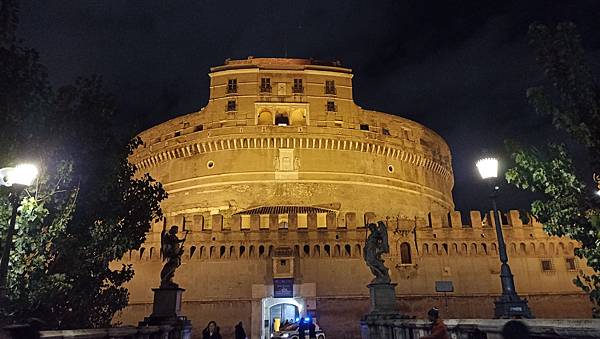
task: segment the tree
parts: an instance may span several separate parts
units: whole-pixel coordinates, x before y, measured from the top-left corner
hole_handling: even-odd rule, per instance
[[[17,229],[10,258],[9,287],[10,304],[1,306],[5,320],[19,321],[31,317],[42,318],[51,328],[83,328],[109,325],[114,313],[128,305],[128,291],[122,285],[134,276],[130,265],[114,269],[108,264],[120,259],[129,251],[139,249],[153,220],[161,218],[160,202],[167,197],[164,189],[148,175],[138,176],[134,166],[128,162],[128,155],[141,145],[141,140],[117,133],[113,125],[115,106],[112,96],[106,92],[99,77],[80,78],[73,84],[53,90],[48,82],[46,71],[34,50],[25,47],[10,34],[0,35],[0,123],[5,127],[0,135],[0,165],[7,166],[23,159],[36,161],[42,171],[37,183],[25,192],[17,222]],[[0,27],[14,27],[17,10],[14,1],[0,0]],[[0,240],[4,239],[10,212],[7,199],[8,189],[2,188],[0,192]]]
[[[577,175],[577,170],[564,144],[550,143],[546,148],[524,148],[508,143],[516,165],[507,171],[506,180],[522,189],[541,193],[542,198],[533,202],[531,207],[533,215],[542,223],[549,234],[559,236],[568,236],[580,242],[582,246],[574,252],[578,257],[586,259],[587,265],[595,271],[593,275],[581,274],[573,282],[585,291],[594,305],[594,315],[600,315],[600,216],[600,200]],[[565,132],[586,149],[590,159],[590,166],[593,173],[600,173],[600,91],[585,60],[585,55],[575,25],[571,23],[560,23],[554,32],[544,25],[536,24],[531,25],[529,30],[530,44],[536,52],[536,59],[543,69],[546,79],[552,86],[541,86],[528,89],[527,96],[530,103],[538,113],[551,117],[555,129]]]

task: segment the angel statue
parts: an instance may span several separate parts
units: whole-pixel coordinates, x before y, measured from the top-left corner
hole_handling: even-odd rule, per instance
[[[176,270],[181,264],[181,257],[184,251],[183,246],[189,231],[186,231],[184,238],[180,240],[177,236],[178,226],[173,225],[167,233],[164,229],[161,233],[161,252],[163,257],[163,261],[166,261],[160,273],[161,281],[160,288],[171,287],[178,287],[178,285],[172,281]]]
[[[391,281],[388,271],[388,268],[384,266],[384,260],[380,257],[384,253],[389,253],[389,244],[386,224],[382,221],[378,221],[377,224],[373,223],[370,223],[366,226],[370,232],[367,238],[364,249],[364,259],[366,263],[375,277],[371,283],[390,283]]]

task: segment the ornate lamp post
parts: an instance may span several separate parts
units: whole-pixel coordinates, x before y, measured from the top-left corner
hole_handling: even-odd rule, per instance
[[[20,197],[22,192],[27,186],[31,185],[37,176],[38,172],[37,168],[33,165],[29,164],[22,164],[15,167],[9,167],[0,169],[0,185],[10,187],[9,201],[12,208],[12,212],[4,246],[0,260],[0,300],[6,299],[7,282],[8,266],[17,215],[17,211],[21,201]]]
[[[497,236],[499,255],[501,263],[501,271],[500,276],[502,288],[502,294],[499,299],[495,301],[495,318],[534,318],[528,306],[526,299],[521,299],[516,292],[513,276],[509,265],[505,242],[503,236],[501,221],[497,210],[496,199],[498,195],[499,187],[497,184],[498,168],[498,160],[495,158],[484,158],[476,162],[477,168],[483,180],[489,183],[492,188],[492,192],[490,197],[492,201],[496,234]]]

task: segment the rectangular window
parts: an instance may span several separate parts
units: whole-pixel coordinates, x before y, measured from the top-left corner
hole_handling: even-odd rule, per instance
[[[293,93],[302,93],[304,92],[302,79],[294,79],[294,84],[292,90]]]
[[[335,83],[334,80],[326,80],[325,83],[325,94],[331,94],[335,95],[336,93]]]
[[[270,215],[268,214],[261,214],[260,217],[260,221],[259,228],[262,229],[269,229],[270,225]]]
[[[251,227],[251,216],[249,215],[241,215],[241,229],[244,230],[249,230]]]
[[[389,130],[385,128],[382,128],[382,134],[385,135],[389,136],[390,134]]]
[[[201,124],[194,127],[194,132],[204,131],[203,130],[203,125]]]
[[[567,270],[571,271],[575,271],[576,269],[576,265],[575,258],[566,258],[566,262]]]
[[[237,93],[237,79],[229,79],[228,82],[227,93]]]
[[[227,111],[231,112],[232,111],[236,111],[236,101],[234,100],[229,100],[227,104]]]
[[[317,228],[326,228],[327,226],[327,214],[325,213],[317,213]]]
[[[297,228],[302,229],[306,229],[308,226],[308,221],[307,214],[305,213],[298,213],[297,216]]]
[[[181,131],[178,131],[174,133],[174,137],[182,136],[181,135]]]
[[[360,124],[360,130],[365,131],[369,131],[369,125],[367,124]]]
[[[336,112],[337,110],[336,111],[336,106],[334,101],[328,101],[326,107],[327,111],[330,112]]]
[[[552,271],[553,269],[552,265],[552,261],[550,260],[542,260],[541,263],[543,272],[544,271]]]
[[[266,93],[270,93],[272,92],[271,81],[270,83],[270,78],[261,78],[260,92]]]

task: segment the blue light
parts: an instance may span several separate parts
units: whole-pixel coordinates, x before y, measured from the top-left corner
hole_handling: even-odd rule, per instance
[[[310,321],[310,317],[306,317],[303,319],[307,322]]]
[[[296,321],[297,323],[300,319],[301,318],[296,318],[295,322]]]

